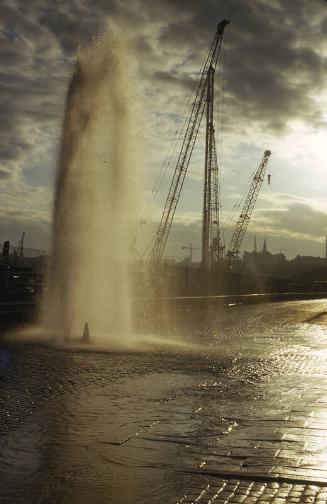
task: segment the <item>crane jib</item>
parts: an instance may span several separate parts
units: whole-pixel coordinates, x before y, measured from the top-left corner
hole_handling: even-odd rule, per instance
[[[266,168],[271,152],[270,150],[265,150],[262,160],[254,176],[239,218],[234,231],[232,237],[227,254],[227,259],[229,260],[238,259],[242,242],[246,232],[247,227],[251,217],[252,212],[255,206],[264,178]]]

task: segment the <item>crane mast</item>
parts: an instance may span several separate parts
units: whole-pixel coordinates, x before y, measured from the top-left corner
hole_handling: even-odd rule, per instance
[[[209,174],[212,163],[213,153],[213,124],[208,126],[212,112],[212,106],[209,105],[209,92],[211,102],[213,99],[213,78],[219,55],[224,30],[229,21],[225,19],[219,23],[202,71],[200,80],[192,107],[180,153],[178,157],[173,178],[170,187],[159,226],[157,230],[153,247],[150,256],[151,264],[155,264],[160,261],[165,247],[172,223],[189,164],[204,112],[207,103],[207,123],[206,146],[206,164],[205,169],[207,173],[205,177],[205,189],[204,202],[203,221],[205,230],[203,232],[203,257],[202,261],[206,268],[209,262],[209,246],[210,224],[211,192],[207,190],[209,186],[211,175]]]
[[[211,201],[209,225],[209,235],[208,239],[210,248],[209,253],[208,269],[213,270],[217,269],[219,265],[224,259],[224,251],[225,247],[222,245],[220,231],[220,218],[219,195],[218,163],[215,141],[214,135],[213,137],[213,163],[210,170],[211,182]]]
[[[205,172],[203,198],[203,216],[202,239],[202,269],[209,269],[210,263],[210,232],[211,212],[212,208],[211,203],[212,197],[211,186],[212,170],[214,162],[214,136],[213,113],[214,83],[214,76],[215,70],[211,65],[208,70],[207,79],[206,117],[206,138],[205,161]]]
[[[202,250],[202,268],[205,270],[211,270],[216,268],[219,262],[223,257],[223,249],[220,238],[219,217],[219,198],[218,163],[215,140],[215,133],[213,121],[214,89],[214,78],[215,70],[211,66],[208,71],[207,88],[206,115],[206,139],[204,181],[203,204]]]
[[[240,250],[243,239],[255,205],[263,182],[267,164],[271,154],[271,150],[265,150],[262,160],[254,176],[246,199],[232,237],[226,257],[230,261],[234,259],[239,259]]]

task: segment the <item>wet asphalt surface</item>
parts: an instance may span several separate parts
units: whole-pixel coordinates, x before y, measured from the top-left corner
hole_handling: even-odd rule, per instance
[[[215,502],[270,502],[278,504],[285,502],[327,502],[327,300],[259,304],[258,305],[221,307],[203,312],[186,311],[175,314],[171,321],[160,320],[160,343],[149,336],[146,348],[138,352],[95,351],[93,347],[76,349],[56,348],[42,344],[4,341],[0,345],[0,504],[148,503]]]

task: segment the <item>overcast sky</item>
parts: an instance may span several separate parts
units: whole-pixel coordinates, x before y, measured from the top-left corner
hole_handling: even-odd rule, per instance
[[[252,251],[254,233],[259,247],[266,236],[269,249],[281,249],[290,257],[300,254],[323,255],[327,220],[327,2],[323,0],[151,0],[1,0],[0,56],[1,60],[0,81],[0,159],[0,239],[18,243],[22,232],[26,230],[26,246],[46,249],[49,244],[53,188],[66,91],[73,69],[77,49],[97,37],[109,19],[128,40],[138,69],[137,84],[134,98],[143,114],[138,133],[144,152],[146,198],[162,164],[181,119],[185,104],[196,84],[196,79],[218,22],[225,17],[232,22],[225,29],[221,64],[217,72],[217,99],[223,112],[216,120],[221,174],[221,200],[228,243],[232,209],[248,188],[253,171],[257,168],[265,149],[273,151],[267,170],[271,175],[271,186],[265,181],[244,242],[246,248]],[[203,148],[199,139],[187,177],[166,253],[169,257],[184,257],[183,245],[200,246],[203,173]],[[160,214],[172,172],[171,166],[160,192],[153,200],[150,215],[156,219]],[[147,216],[145,226],[152,226]]]

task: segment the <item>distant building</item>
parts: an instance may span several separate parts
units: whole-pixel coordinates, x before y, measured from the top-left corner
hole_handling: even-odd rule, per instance
[[[1,265],[0,278],[1,290],[4,294],[8,291],[9,283],[9,257],[10,243],[9,241],[5,241],[3,245],[2,255],[1,260]]]
[[[263,247],[261,252],[257,252],[255,249],[253,252],[244,252],[243,259],[243,266],[249,274],[257,276],[261,276],[278,277],[282,278],[287,276],[287,263],[286,256],[282,253],[277,254],[273,254],[268,251],[266,238],[264,240]]]
[[[289,265],[291,274],[296,275],[312,270],[326,267],[326,260],[325,258],[310,256],[302,256],[298,255],[290,261],[289,260]]]

